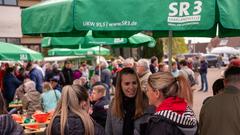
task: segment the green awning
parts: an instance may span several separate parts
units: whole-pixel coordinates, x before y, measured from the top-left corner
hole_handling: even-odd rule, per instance
[[[93,46],[106,45],[110,46],[114,48],[128,47],[129,48],[136,48],[142,46],[155,47],[156,41],[150,36],[140,33],[138,33],[133,35],[128,38],[95,38],[92,36],[92,32],[90,31],[85,37],[85,44],[88,46]]]
[[[87,35],[84,37],[46,37],[42,39],[41,45],[44,49],[45,47],[50,48],[68,48],[70,49],[87,48],[101,45],[105,45],[115,47],[127,47],[134,48],[142,46],[154,47],[156,43],[154,39],[154,38],[151,37],[147,35],[140,33],[134,35],[129,38],[94,38],[91,31],[89,31]]]
[[[0,42],[0,60],[15,61],[30,61],[41,60],[43,59],[42,54],[36,51],[32,50],[20,45],[11,44],[11,43]]]
[[[164,37],[168,36],[168,32],[169,30],[173,31],[173,36],[177,37],[180,36],[194,36],[215,37],[216,33],[217,25],[219,25],[219,37],[232,36],[239,36],[240,24],[240,16],[239,12],[240,0],[191,0],[186,1],[178,0],[151,0],[147,1],[143,0],[69,0],[49,0],[22,10],[22,33],[28,35],[39,35],[62,36],[66,37],[71,36],[81,36],[86,34],[88,30],[93,30],[93,35],[101,37],[115,37],[119,38],[132,36],[132,35],[145,30],[153,31],[154,35]]]
[[[100,49],[99,51],[99,47],[91,47],[93,48],[82,49],[84,48],[78,49],[73,49],[59,48],[55,48],[48,51],[48,55],[51,56],[79,56],[94,55],[109,55],[110,53],[109,49],[103,48],[105,47],[100,47]]]
[[[48,0],[32,6],[28,8],[22,10],[22,30],[23,34],[28,35],[40,35],[40,34],[44,36],[61,36],[66,37],[77,36],[77,37],[85,35],[87,31],[80,31],[76,29],[75,24],[77,20],[76,19],[74,7],[75,7],[75,0]]]
[[[61,38],[55,37],[44,37],[41,42],[41,47],[46,48],[63,48],[78,49],[80,45],[84,43],[84,38],[80,37],[59,37]]]

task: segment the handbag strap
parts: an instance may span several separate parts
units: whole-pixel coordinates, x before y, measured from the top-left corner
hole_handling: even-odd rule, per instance
[[[56,100],[58,103],[58,97],[56,93],[56,90],[54,90],[55,98],[56,96]]]

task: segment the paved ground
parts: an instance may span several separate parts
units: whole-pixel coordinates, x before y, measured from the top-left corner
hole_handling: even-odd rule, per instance
[[[212,85],[215,80],[219,78],[220,78],[221,74],[221,72],[226,68],[217,69],[219,68],[210,68],[209,67],[207,76],[208,78],[208,83],[209,87],[208,92],[199,92],[200,86],[196,86],[196,90],[194,91],[194,95],[193,99],[194,97],[193,109],[198,119],[199,117],[199,115],[203,100],[207,97],[210,96],[212,96]],[[200,78],[199,79],[200,81]]]

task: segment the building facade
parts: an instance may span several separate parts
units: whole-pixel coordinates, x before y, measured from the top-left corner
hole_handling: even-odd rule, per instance
[[[45,0],[0,0],[0,42],[7,42],[26,46],[31,49],[42,52],[46,55],[46,49],[41,49],[41,37],[26,36],[22,34],[21,27],[21,10],[44,1]],[[126,58],[132,56],[136,57],[140,57],[139,49],[133,48],[118,48],[112,50],[116,57],[120,55]]]
[[[29,48],[39,51],[41,51],[40,45],[41,39],[40,37],[23,36],[21,30],[21,9],[25,8],[38,3],[42,1],[40,0],[0,0],[0,42],[7,42],[21,45],[25,45]]]

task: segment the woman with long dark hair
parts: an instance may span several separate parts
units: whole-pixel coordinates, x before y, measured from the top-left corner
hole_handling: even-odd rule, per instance
[[[106,134],[109,135],[131,135],[139,133],[140,128],[140,124],[146,122],[150,112],[149,113],[146,111],[148,106],[147,102],[148,101],[143,99],[143,93],[140,86],[140,82],[137,74],[134,69],[130,68],[123,68],[118,74],[118,75],[115,92],[115,96],[110,106],[107,118],[105,129]]]

